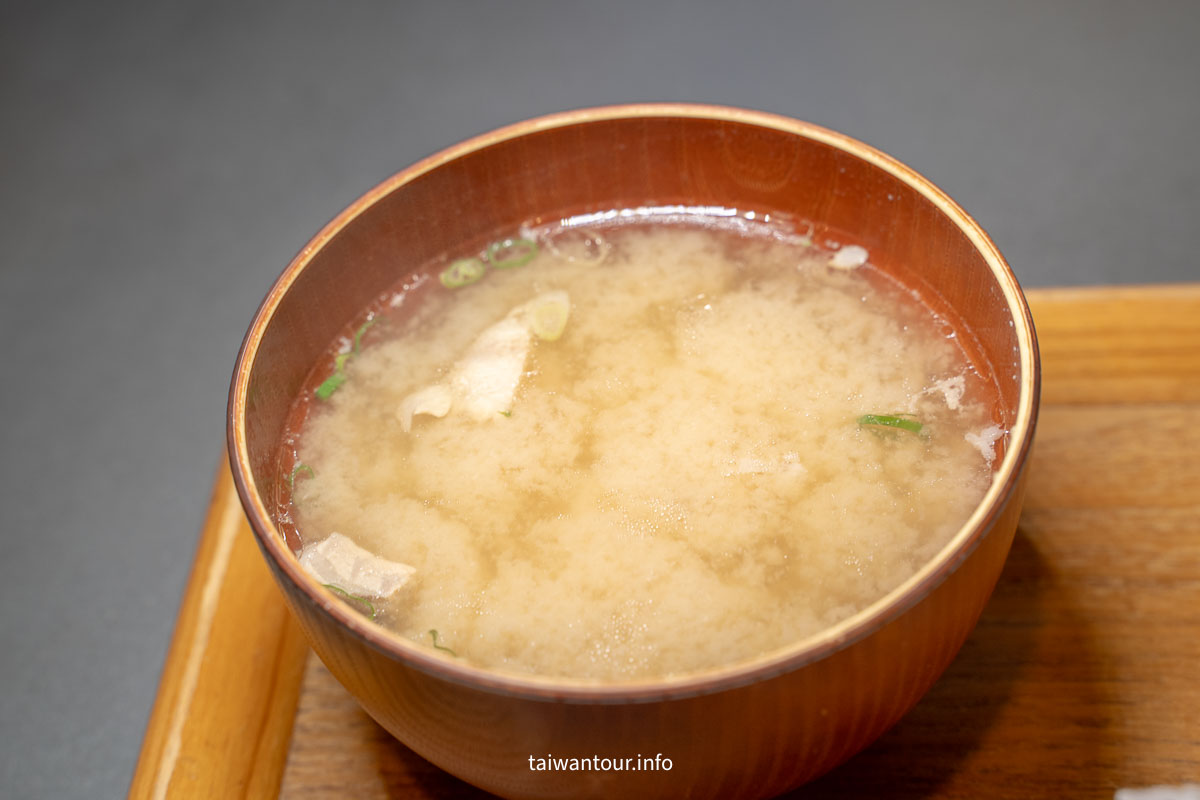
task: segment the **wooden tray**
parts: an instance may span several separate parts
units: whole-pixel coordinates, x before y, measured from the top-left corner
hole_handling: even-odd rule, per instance
[[[961,798],[1110,797],[1118,787],[1200,782],[1200,285],[1038,290],[1029,292],[1043,352],[1044,394],[1026,505],[1005,571],[978,627],[948,671],[911,713],[867,751],[792,797],[906,797]],[[222,464],[129,796],[136,797],[438,798],[484,795],[424,761],[376,726],[310,653],[271,579],[241,512],[227,467]]]

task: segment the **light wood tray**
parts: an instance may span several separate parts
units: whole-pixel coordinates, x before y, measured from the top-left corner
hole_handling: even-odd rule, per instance
[[[1025,507],[1005,571],[978,627],[944,676],[910,714],[868,750],[792,797],[1007,798],[1111,797],[1116,788],[1200,781],[1200,285],[1040,290],[1028,292],[1043,352],[1044,394]],[[130,793],[132,797],[440,798],[484,795],[417,757],[371,721],[309,651],[270,577],[245,521],[226,466],[222,463]]]

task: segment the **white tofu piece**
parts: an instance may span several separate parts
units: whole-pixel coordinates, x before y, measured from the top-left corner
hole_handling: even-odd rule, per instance
[[[854,269],[865,264],[868,258],[868,251],[863,247],[856,245],[847,245],[840,248],[831,258],[829,262],[829,266],[840,269]]]
[[[484,331],[457,364],[451,378],[451,387],[458,407],[475,421],[485,421],[510,410],[532,342],[532,334],[527,324],[510,315]]]
[[[944,397],[947,407],[951,410],[958,410],[965,392],[965,377],[960,375],[934,382],[934,385],[924,391],[928,393],[940,392]]]
[[[450,388],[442,384],[436,384],[424,388],[407,396],[402,402],[397,414],[403,431],[410,432],[412,424],[412,418],[418,414],[425,414],[440,418],[445,416],[453,405],[453,394]]]
[[[564,291],[551,291],[543,294],[513,309],[501,320],[484,330],[455,364],[445,382],[424,387],[405,397],[396,411],[402,430],[410,432],[414,415],[421,414],[443,417],[452,410],[462,412],[475,421],[488,421],[510,411],[534,337],[546,340],[558,339],[569,312],[569,299]]]
[[[1008,432],[994,424],[985,428],[977,434],[973,432],[966,433],[964,438],[979,450],[990,467],[995,457],[994,443]]]
[[[360,547],[347,537],[334,531],[324,540],[304,547],[299,558],[300,565],[321,583],[335,585],[349,593],[369,598],[381,598],[388,597],[408,582],[416,570],[412,566],[384,559]]]

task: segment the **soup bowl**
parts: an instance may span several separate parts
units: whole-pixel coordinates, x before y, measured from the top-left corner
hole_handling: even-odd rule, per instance
[[[440,152],[388,179],[361,197],[317,234],[286,268],[257,311],[238,357],[228,409],[228,449],[236,487],[269,568],[318,656],[375,720],[419,755],[475,786],[509,797],[626,796],[750,797],[775,795],[820,775],[864,748],[910,709],[949,664],[972,629],[1000,574],[1017,525],[1039,396],[1039,357],[1030,312],[1010,268],[986,234],[958,205],[917,173],[865,144],[811,124],[765,113],[699,105],[634,105],[567,112],[509,126]],[[816,237],[833,234],[868,248],[874,265],[900,281],[942,317],[957,321],[967,356],[993,376],[993,420],[1008,433],[998,446],[992,484],[973,514],[947,544],[902,585],[842,622],[780,650],[701,672],[611,683],[513,674],[450,659],[381,628],[327,590],[302,569],[275,519],[283,484],[277,454],[293,402],[332,341],[359,312],[396,283],[448,255],[478,246],[500,231],[609,209],[656,209],[787,214],[812,226]],[[574,770],[554,769],[549,759],[577,759]]]

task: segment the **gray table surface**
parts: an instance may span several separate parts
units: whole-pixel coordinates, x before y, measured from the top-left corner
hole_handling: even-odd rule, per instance
[[[770,110],[833,127],[886,150],[939,183],[989,230],[1027,286],[1198,280],[1193,233],[1200,208],[1200,5],[1194,2],[850,3],[607,3],[118,2],[1,4],[0,19],[0,329],[5,343],[0,397],[0,796],[89,798],[122,796],[127,790],[221,450],[227,381],[242,333],[269,283],[313,232],[363,191],[394,171],[453,142],[519,119],[581,106],[652,100],[700,101]]]

